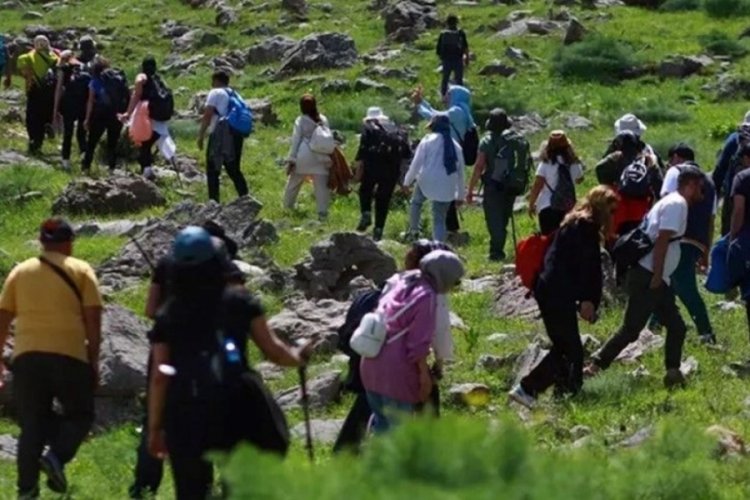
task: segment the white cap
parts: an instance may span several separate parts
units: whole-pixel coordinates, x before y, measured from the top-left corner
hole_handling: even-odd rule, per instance
[[[615,123],[615,135],[627,130],[632,132],[639,137],[648,129],[645,124],[633,114],[627,114],[619,118]]]
[[[388,116],[385,115],[380,107],[371,107],[367,109],[366,120],[389,120]]]

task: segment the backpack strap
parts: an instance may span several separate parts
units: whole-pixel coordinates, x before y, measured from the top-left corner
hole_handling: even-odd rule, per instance
[[[79,302],[83,305],[83,299],[82,295],[80,291],[73,281],[71,277],[61,268],[50,261],[44,256],[37,257],[42,264],[46,265],[66,283],[71,290],[76,296]]]
[[[392,316],[386,320],[386,323],[397,320],[424,297],[421,296],[414,299],[408,303]],[[400,331],[394,335],[387,339],[386,344],[390,344],[396,341],[401,338],[408,333],[409,328],[407,327]]]

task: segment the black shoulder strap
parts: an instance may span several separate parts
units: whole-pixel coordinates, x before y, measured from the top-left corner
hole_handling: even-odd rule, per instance
[[[39,259],[42,263],[46,265],[66,283],[70,288],[76,296],[80,303],[83,304],[83,299],[82,295],[80,291],[68,274],[62,269],[44,257],[40,255]]]

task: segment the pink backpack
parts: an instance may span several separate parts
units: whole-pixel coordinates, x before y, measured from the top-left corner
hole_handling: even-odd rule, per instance
[[[149,115],[148,101],[140,101],[137,105],[132,116],[129,131],[129,135],[133,143],[138,146],[147,141],[152,137],[153,131]]]

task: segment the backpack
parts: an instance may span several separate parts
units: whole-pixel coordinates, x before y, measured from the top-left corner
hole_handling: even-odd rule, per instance
[[[166,86],[161,78],[157,75],[148,78],[146,85],[148,86],[148,92],[144,92],[144,100],[148,100],[149,104],[149,115],[152,120],[164,122],[170,120],[174,113],[174,100],[172,91]]]
[[[533,291],[537,279],[543,268],[545,256],[554,238],[554,233],[546,235],[537,233],[518,242],[516,247],[515,264],[515,271],[522,283],[528,290]]]
[[[714,245],[710,253],[710,263],[705,284],[706,290],[712,293],[719,294],[727,293],[732,287],[729,269],[728,259],[729,253],[729,244],[728,237],[726,236],[718,240]]]
[[[387,316],[384,311],[387,300],[381,304],[380,301],[376,311],[364,315],[359,325],[354,331],[350,340],[350,347],[356,353],[365,358],[374,358],[379,355],[384,345],[393,343],[401,338],[408,333],[408,327],[388,337],[388,323],[399,318],[421,300],[422,295],[406,304],[398,311]]]
[[[122,113],[126,111],[128,107],[130,99],[130,91],[125,73],[121,69],[109,68],[102,72],[100,79],[103,90],[97,96],[96,105],[100,111],[110,113]]]
[[[361,380],[359,368],[361,358],[359,354],[352,350],[350,343],[352,335],[361,322],[365,315],[372,312],[377,308],[382,292],[381,290],[368,290],[357,295],[348,309],[345,321],[338,330],[338,339],[337,346],[339,350],[349,357],[349,369],[345,380],[344,385],[348,390],[359,393],[364,391]]]
[[[153,135],[153,129],[150,117],[150,101],[141,101],[136,106],[133,112],[129,127],[129,135],[132,142],[137,146],[139,146],[150,140]]]
[[[479,133],[475,125],[467,130],[462,140],[459,141],[462,148],[465,165],[472,166],[476,163],[479,147]]]
[[[226,90],[229,96],[229,101],[227,113],[225,119],[232,130],[246,138],[254,131],[254,117],[252,111],[238,93],[229,87]]]
[[[72,69],[71,77],[65,87],[63,98],[66,108],[81,114],[78,116],[85,116],[85,112],[87,104],[89,88],[91,81],[91,77],[88,66],[75,65]]]
[[[639,261],[653,250],[654,243],[646,232],[645,227],[646,223],[644,218],[643,223],[617,239],[614,244],[610,252],[613,261],[618,275],[637,265]]]
[[[643,199],[652,196],[651,178],[649,174],[649,169],[642,160],[638,159],[624,168],[620,177],[618,191],[622,196],[637,199]]]
[[[377,156],[379,161],[397,161],[404,157],[408,148],[408,137],[403,129],[393,123],[389,122],[382,123],[375,120],[368,120],[365,124],[362,139],[362,147],[363,151],[374,156]]]
[[[555,210],[562,211],[566,213],[574,208],[576,201],[576,194],[575,185],[568,165],[557,164],[558,179],[555,187],[550,186],[545,179],[545,183],[551,194],[551,208]]]
[[[321,124],[317,124],[308,142],[309,148],[313,153],[329,156],[333,153],[337,146],[331,129]]]
[[[7,48],[6,44],[5,37],[4,35],[0,34],[0,70],[4,67],[7,62]]]
[[[464,43],[465,33],[461,30],[446,30],[441,33],[440,40],[440,45],[439,56],[443,58],[462,57],[465,48]]]
[[[533,167],[529,143],[523,136],[512,130],[508,129],[502,133],[501,140],[498,150],[491,162],[487,175],[489,179],[500,184],[505,191],[514,196],[518,196],[526,192]]]
[[[38,87],[51,91],[55,90],[57,83],[57,75],[56,68],[57,64],[54,59],[49,59],[40,53],[35,51],[45,62],[47,65],[47,69],[43,77],[36,77]]]

